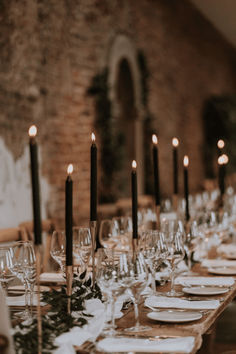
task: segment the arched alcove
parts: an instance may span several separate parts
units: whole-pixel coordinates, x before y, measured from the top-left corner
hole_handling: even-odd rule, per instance
[[[112,44],[109,51],[107,67],[108,67],[108,77],[109,97],[111,101],[112,113],[112,117],[114,125],[114,129],[117,129],[120,136],[120,148],[123,155],[123,165],[117,175],[117,185],[120,186],[121,196],[126,197],[130,195],[130,185],[129,180],[132,160],[136,158],[138,165],[138,188],[139,194],[143,194],[144,190],[144,165],[143,142],[143,107],[141,97],[141,85],[140,74],[137,59],[137,53],[130,39],[124,35],[120,35],[115,38]]]

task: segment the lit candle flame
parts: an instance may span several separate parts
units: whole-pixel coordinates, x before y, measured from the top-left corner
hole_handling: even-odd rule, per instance
[[[175,148],[176,147],[179,145],[179,141],[175,136],[172,140],[172,144]]]
[[[96,138],[94,133],[92,131],[91,138],[92,142],[95,142]]]
[[[73,165],[71,164],[69,164],[67,170],[67,174],[70,175],[72,174],[73,170]]]
[[[136,169],[137,167],[137,163],[134,159],[132,162],[132,169]]]
[[[223,149],[225,145],[225,144],[224,140],[220,139],[219,141],[218,139],[217,145],[219,149]]]
[[[229,159],[227,155],[225,154],[223,154],[224,160],[224,164],[227,164],[229,161]]]
[[[184,167],[188,167],[189,163],[189,159],[187,155],[185,155],[183,161],[183,163]]]
[[[30,137],[35,137],[37,134],[37,127],[34,125],[33,125],[29,128],[28,133]]]
[[[218,164],[220,165],[227,164],[229,160],[228,156],[225,154],[221,154],[223,155],[219,156],[218,160]]]
[[[156,135],[154,133],[152,136],[152,140],[153,144],[157,145],[158,143],[158,139]]]

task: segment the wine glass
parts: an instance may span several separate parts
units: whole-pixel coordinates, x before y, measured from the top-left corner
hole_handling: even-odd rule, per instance
[[[187,233],[185,237],[185,241],[184,246],[186,252],[187,258],[187,260],[188,270],[186,274],[189,275],[195,275],[195,273],[191,271],[192,264],[191,263],[191,258],[194,251],[196,247],[197,243],[197,242],[200,238],[201,235],[200,234],[196,220],[194,220],[190,226],[190,230]]]
[[[73,254],[81,266],[81,270],[82,272],[87,269],[92,252],[92,239],[90,229],[86,227],[73,227]]]
[[[9,267],[9,259],[8,257],[9,247],[0,247],[0,281],[2,285],[2,287],[5,291],[7,294],[8,284],[15,276],[12,273]]]
[[[119,242],[119,229],[118,225],[115,220],[104,219],[101,222],[99,230],[99,240],[102,246],[106,248],[113,248],[117,246]]]
[[[119,245],[118,246],[120,250],[128,251],[130,247],[131,243],[132,231],[132,218],[129,216],[121,216],[119,217],[113,217],[112,220],[115,223],[118,234],[119,241]]]
[[[169,241],[168,246],[168,250],[167,259],[170,263],[171,267],[171,290],[165,294],[168,296],[176,296],[183,295],[179,292],[176,292],[174,288],[175,272],[176,267],[180,261],[184,259],[185,252],[184,247],[183,236],[181,232],[177,230],[177,232],[173,234]]]
[[[25,311],[19,314],[23,319],[29,319],[31,315],[29,308],[28,295],[30,292],[31,304],[32,308],[32,299],[34,283],[36,278],[36,262],[35,255],[32,242],[26,241],[18,241],[12,245],[8,251],[7,255],[9,264],[9,268],[13,274],[23,282],[25,287]]]
[[[147,326],[140,325],[139,318],[139,313],[138,306],[140,298],[142,292],[145,288],[147,284],[148,278],[148,272],[147,265],[143,256],[142,252],[135,252],[126,256],[125,262],[122,264],[124,271],[120,280],[124,287],[126,287],[129,293],[134,304],[135,323],[134,327],[126,328],[125,331],[134,333],[151,330],[151,327]]]
[[[125,277],[127,272],[124,266],[127,262],[126,261],[126,253],[118,252],[113,249],[99,249],[97,255],[96,280],[102,292],[104,297],[108,300],[107,302],[111,304],[111,325],[105,327],[104,333],[111,336],[115,334],[115,304],[117,296],[121,295],[125,292],[126,288],[121,280]]]
[[[144,257],[149,271],[151,275],[151,284],[153,295],[157,294],[156,289],[155,276],[157,271],[158,271],[163,259],[162,260],[161,243],[160,245],[161,239],[161,232],[154,230],[147,230],[149,231],[144,231],[140,233],[139,245],[139,249],[140,249]]]
[[[52,235],[51,244],[50,253],[52,257],[59,265],[64,275],[65,275],[66,252],[66,244],[65,231],[61,230],[55,230]]]

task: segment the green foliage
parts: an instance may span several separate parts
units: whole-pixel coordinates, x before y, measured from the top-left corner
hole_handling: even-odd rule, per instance
[[[224,152],[225,152],[229,155],[230,161],[229,165],[227,168],[230,172],[234,172],[236,168],[236,145],[235,141],[236,127],[236,96],[230,95],[224,95],[220,96],[213,96],[207,99],[204,105],[203,110],[203,118],[204,136],[205,144],[204,148],[205,174],[207,178],[215,178],[214,163],[217,159],[217,141],[222,138],[225,141],[226,145]]]
[[[106,68],[104,71],[94,77],[91,85],[87,92],[90,95],[95,97],[95,127],[100,139],[101,167],[101,181],[99,189],[99,203],[105,203],[114,202],[117,198],[113,183],[110,182],[114,179],[116,171],[119,169],[122,162],[122,156],[120,148],[120,145],[122,137],[119,132],[117,132],[111,113],[111,102],[108,94],[109,90],[107,81],[108,77],[108,71]]]
[[[56,337],[68,331],[75,326],[80,327],[84,326],[87,322],[86,317],[90,316],[83,313],[84,307],[84,301],[93,298],[102,298],[101,292],[96,283],[93,289],[91,286],[91,277],[87,280],[85,279],[86,271],[79,276],[74,275],[73,284],[73,291],[71,297],[71,312],[76,312],[82,315],[74,318],[67,310],[68,297],[66,293],[66,286],[63,285],[58,291],[54,289],[51,291],[43,293],[41,301],[50,306],[48,313],[42,316],[42,337],[43,349],[42,353],[45,354],[50,353],[50,351],[56,348],[53,343]],[[22,323],[16,327],[14,337],[16,353],[29,354],[34,353],[38,343],[37,320],[35,317],[30,324]]]
[[[141,79],[142,99],[143,106],[145,111],[144,128],[144,146],[143,150],[144,152],[145,172],[144,177],[145,175],[145,194],[153,194],[153,168],[151,148],[151,137],[154,132],[153,128],[153,124],[154,118],[150,112],[148,105],[149,91],[148,82],[150,75],[144,53],[139,49],[137,56],[137,60],[139,67]]]

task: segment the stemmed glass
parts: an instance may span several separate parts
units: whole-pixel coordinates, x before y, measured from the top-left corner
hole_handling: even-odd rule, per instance
[[[5,292],[7,293],[8,287],[8,283],[15,277],[12,273],[9,267],[9,259],[8,257],[9,247],[0,247],[0,281]]]
[[[123,294],[126,290],[126,286],[122,283],[122,279],[127,275],[127,271],[124,265],[127,264],[126,259],[126,254],[121,252],[117,252],[112,249],[99,249],[97,255],[96,280],[104,296],[108,301],[111,305],[111,324],[109,327],[108,324],[103,332],[111,336],[115,334],[115,306],[115,302],[118,296]]]
[[[168,250],[167,259],[170,263],[171,267],[171,290],[165,294],[168,296],[178,296],[182,294],[180,293],[175,291],[174,286],[175,275],[175,271],[176,267],[180,261],[184,259],[185,252],[184,247],[183,237],[182,232],[178,231],[174,233],[169,241],[168,246]]]
[[[102,246],[106,248],[114,248],[118,245],[119,241],[119,228],[117,223],[115,220],[105,219],[103,221],[102,219],[99,229],[99,240]]]
[[[122,216],[118,217],[113,217],[112,220],[115,223],[118,234],[119,244],[118,246],[120,250],[128,251],[130,247],[131,243],[132,229],[132,220],[130,216]]]
[[[32,301],[34,284],[36,277],[36,262],[35,255],[32,243],[28,241],[18,241],[12,245],[8,251],[7,255],[9,264],[9,268],[13,274],[23,282],[25,287],[25,310],[20,314],[23,319],[28,319],[31,314],[29,310],[28,301],[28,293],[30,293],[31,305],[32,309]]]
[[[87,267],[89,263],[90,257],[91,259],[92,249],[92,239],[90,229],[86,227],[73,227],[73,254],[80,264],[81,266],[81,271],[83,272]]]
[[[194,251],[196,247],[198,239],[200,239],[200,234],[196,220],[194,220],[190,226],[190,230],[187,233],[185,237],[185,241],[184,246],[186,252],[187,258],[187,260],[188,270],[186,274],[189,275],[195,275],[195,273],[191,271],[192,264],[191,263],[191,258]]]
[[[151,283],[153,296],[157,293],[156,290],[155,276],[157,271],[158,271],[163,259],[162,257],[161,242],[161,237],[162,239],[161,233],[155,230],[147,230],[149,231],[144,231],[140,233],[139,248],[142,253],[144,257],[149,271],[151,275]]]
[[[66,244],[65,231],[61,230],[55,230],[52,235],[51,244],[50,253],[52,257],[59,265],[64,276],[65,276],[65,272],[66,252]]]
[[[126,328],[125,331],[129,332],[133,332],[135,333],[143,331],[147,331],[151,329],[149,326],[144,326],[140,325],[139,318],[139,313],[138,306],[140,298],[142,292],[145,288],[147,284],[148,278],[148,272],[147,265],[143,256],[142,252],[135,252],[126,256],[125,263],[124,260],[122,266],[124,270],[124,274],[119,281],[123,284],[123,286],[127,288],[128,292],[129,293],[134,304],[135,324],[132,328]]]

